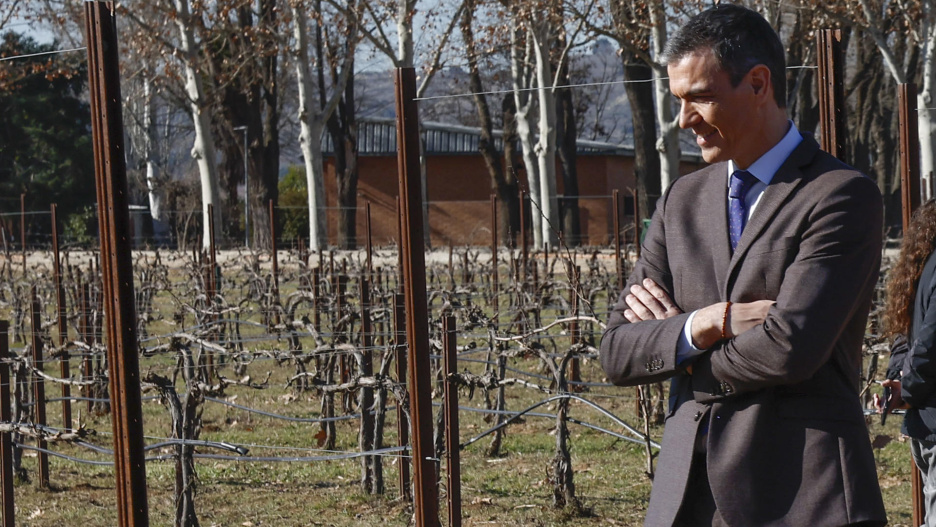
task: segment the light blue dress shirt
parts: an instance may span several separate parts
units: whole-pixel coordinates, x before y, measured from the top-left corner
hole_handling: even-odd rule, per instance
[[[781,166],[802,140],[802,136],[791,120],[790,127],[784,138],[746,169],[758,180],[747,193],[744,198],[748,221],[751,219],[764,192]],[[682,335],[677,345],[676,359],[679,364],[704,352],[693,345],[691,335],[691,326],[696,312],[694,310],[686,321]],[[726,178],[726,187],[730,180],[730,176],[736,169],[735,161],[729,160]]]

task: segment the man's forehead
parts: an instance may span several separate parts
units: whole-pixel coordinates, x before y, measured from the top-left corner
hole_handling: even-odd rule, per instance
[[[718,80],[719,74],[723,72],[714,55],[710,50],[702,50],[681,56],[668,64],[668,70],[670,86],[674,93],[684,92],[689,93],[708,89]]]

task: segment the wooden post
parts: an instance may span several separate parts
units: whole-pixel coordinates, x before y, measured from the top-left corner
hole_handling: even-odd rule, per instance
[[[421,180],[419,164],[420,151],[416,94],[415,70],[411,68],[398,68],[395,72],[398,162],[403,229],[403,273],[405,277],[404,295],[406,300],[409,384],[412,422],[412,435],[415,490],[415,518],[417,527],[439,526],[438,491],[436,483],[436,462],[433,458],[433,419],[431,403],[430,355],[423,227]]]

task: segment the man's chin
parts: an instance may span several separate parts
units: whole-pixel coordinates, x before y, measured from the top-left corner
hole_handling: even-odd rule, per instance
[[[728,160],[724,153],[721,149],[713,147],[707,148],[701,148],[701,153],[703,160],[708,163],[715,163]]]

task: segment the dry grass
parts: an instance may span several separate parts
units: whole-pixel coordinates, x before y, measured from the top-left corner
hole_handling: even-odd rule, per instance
[[[509,428],[500,458],[486,457],[487,438],[461,451],[463,525],[563,526],[568,525],[642,525],[650,490],[642,447],[571,423],[572,459],[576,488],[585,513],[553,508],[548,469],[555,449],[551,420],[531,416]],[[399,499],[398,468],[404,458],[384,457],[385,495],[371,496],[361,492],[359,460],[285,463],[198,460],[197,508],[201,526],[411,526],[412,506]],[[80,464],[52,457],[50,461],[52,489],[36,488],[36,456],[29,452],[23,463],[33,481],[17,483],[15,494],[17,525],[101,527],[117,525],[113,468]],[[286,422],[209,402],[204,405],[202,439],[248,445],[253,456],[316,456],[318,425]],[[899,418],[893,418],[883,430],[876,422],[868,426],[872,438],[881,446],[875,452],[891,525],[910,525],[909,446],[900,440]],[[318,417],[320,398],[311,393],[297,394],[285,386],[293,367],[259,359],[248,368],[255,380],[273,373],[267,390],[230,387],[224,396],[242,406],[298,417]],[[149,517],[151,525],[173,525],[175,465],[170,461],[147,463]],[[584,395],[632,424],[637,424],[633,389],[595,388]],[[144,426],[148,444],[170,435],[168,412],[156,401],[144,402]],[[179,329],[168,322],[177,307],[173,299],[161,294],[157,303],[165,319],[154,323],[150,333],[163,334]],[[462,441],[492,426],[479,413],[460,412]],[[110,417],[82,414],[83,425],[100,433],[94,443],[110,446]],[[357,421],[338,422],[338,451],[354,451],[357,447]],[[509,388],[508,409],[517,411],[543,399],[542,395],[523,388]],[[620,432],[615,425],[584,405],[574,402],[569,416]],[[173,357],[160,356],[142,360],[141,370],[170,374]],[[101,456],[71,445],[54,445],[54,450],[83,459],[106,460]],[[534,359],[511,359],[509,366],[539,374],[541,365]],[[599,382],[603,376],[595,361],[583,363],[583,379]],[[388,412],[386,445],[395,445],[395,412]],[[61,426],[60,403],[48,406],[50,425]],[[483,407],[480,392],[468,402],[463,391],[461,405]],[[186,289],[179,265],[173,272],[173,280],[182,292]],[[446,513],[444,484],[440,489],[442,520]],[[59,388],[47,384],[47,397],[56,397]],[[659,441],[663,427],[652,427],[652,436]],[[567,345],[567,337],[558,337],[559,347]],[[469,363],[462,366],[477,371],[480,366]],[[272,343],[283,350],[284,341]],[[48,373],[58,366],[49,364]]]

